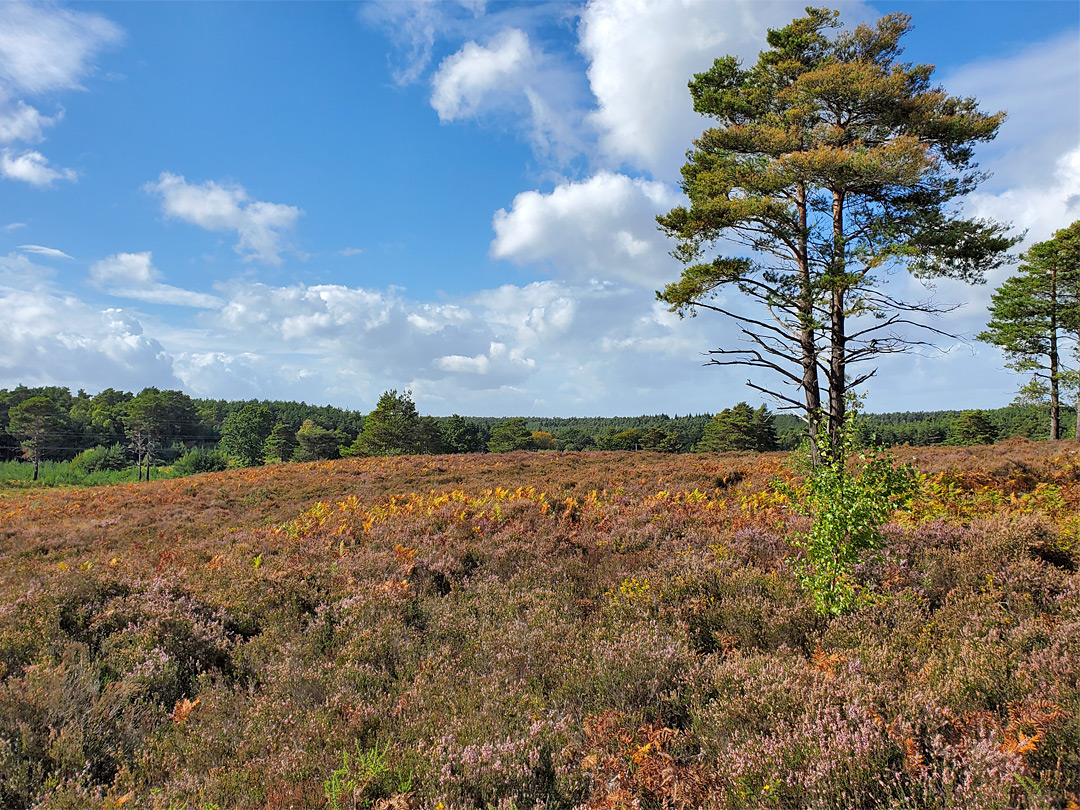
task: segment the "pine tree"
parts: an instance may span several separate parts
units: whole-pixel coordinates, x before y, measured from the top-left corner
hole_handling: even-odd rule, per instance
[[[985,410],[970,410],[964,412],[954,420],[950,426],[948,443],[962,446],[978,444],[989,444],[994,442],[999,433]]]
[[[730,408],[726,408],[717,414],[706,426],[701,440],[697,449],[712,452],[759,450],[760,441],[754,411],[746,402],[741,402]]]
[[[279,422],[272,429],[265,443],[264,457],[284,461],[290,460],[297,446],[296,432],[288,425]]]
[[[533,450],[533,439],[531,431],[529,431],[524,418],[517,417],[501,422],[493,428],[488,445],[489,452],[509,452],[519,450]]]
[[[411,397],[411,392],[406,390],[399,395],[395,389],[382,393],[375,409],[365,419],[363,429],[351,448],[356,454],[367,456],[391,456],[421,453],[422,449],[421,421]]]
[[[442,423],[442,429],[447,452],[458,453],[475,453],[484,452],[486,448],[478,425],[465,419],[458,414],[454,414]]]
[[[266,405],[256,402],[246,403],[240,410],[232,412],[224,419],[221,429],[221,447],[226,452],[238,458],[243,466],[247,467],[261,465],[266,458],[266,443],[271,431],[271,415]]]
[[[1000,347],[1009,359],[1008,366],[1019,372],[1034,372],[1033,384],[1025,387],[1026,394],[1045,391],[1049,401],[1051,420],[1050,439],[1060,438],[1060,390],[1063,383],[1075,377],[1077,371],[1067,369],[1062,362],[1068,345],[1075,349],[1080,338],[1080,219],[1068,227],[1056,232],[1052,239],[1035,244],[1023,254],[1017,274],[1008,278],[993,295],[989,310],[992,316],[986,328],[976,338]]]
[[[339,431],[327,429],[314,423],[312,419],[306,419],[296,434],[297,446],[293,454],[293,461],[313,461],[339,458],[341,445],[347,440],[347,436]]]
[[[45,396],[34,396],[9,409],[9,431],[19,439],[25,457],[34,464],[32,481],[38,481],[40,462],[43,456],[49,449],[59,444],[59,433],[63,424],[63,413],[53,401]]]
[[[985,271],[998,265],[1014,241],[1001,225],[958,216],[955,201],[975,188],[982,177],[972,160],[974,144],[994,138],[1005,113],[983,114],[974,99],[951,97],[931,83],[933,66],[900,62],[901,38],[912,28],[909,16],[897,13],[830,38],[827,30],[839,27],[837,11],[808,8],[806,16],[768,34],[768,48],[748,70],[734,56],[723,57],[689,83],[696,111],[716,121],[695,143],[684,168],[682,188],[691,202],[657,218],[660,225],[678,244],[672,254],[687,265],[680,280],[657,294],[676,312],[693,315],[699,308],[716,312],[736,322],[745,346],[713,349],[712,364],[744,366],[765,371],[782,384],[748,381],[749,386],[804,414],[813,437],[825,417],[830,444],[838,442],[845,415],[847,393],[876,373],[851,367],[928,341],[910,336],[925,313],[941,311],[934,304],[901,300],[887,289],[884,276],[891,267],[905,267],[917,276],[981,281]],[[712,255],[721,238],[753,251],[753,258]],[[729,303],[738,292],[748,303]]]

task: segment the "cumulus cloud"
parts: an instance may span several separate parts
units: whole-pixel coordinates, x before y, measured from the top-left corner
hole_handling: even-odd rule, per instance
[[[473,356],[453,355],[446,355],[435,359],[435,364],[440,370],[457,373],[486,375],[500,364],[516,366],[521,370],[530,371],[536,368],[537,364],[535,360],[527,356],[521,347],[511,349],[504,343],[492,341],[487,352]]]
[[[91,279],[98,286],[106,290],[113,296],[130,298],[150,303],[209,309],[220,307],[223,302],[215,296],[188,290],[166,284],[161,281],[162,273],[153,265],[151,251],[136,253],[117,253],[91,265]]]
[[[30,262],[25,256],[14,254],[0,260],[0,305],[7,314],[0,322],[0,340],[6,349],[0,355],[0,384],[58,385],[99,389],[103,384],[137,390],[149,385],[177,388],[183,385],[173,372],[171,357],[158,340],[145,334],[141,322],[132,314],[116,308],[99,309],[55,289],[50,280],[51,271]]]
[[[77,178],[77,174],[73,169],[52,167],[45,156],[34,150],[16,152],[10,149],[0,150],[0,174],[8,178],[22,181],[40,187],[50,187],[57,179],[74,182]]]
[[[224,369],[232,368],[259,380],[263,397],[282,390],[307,392],[300,397],[350,404],[360,395],[368,408],[379,391],[392,387],[412,387],[429,412],[509,413],[532,409],[536,400],[565,412],[616,412],[625,407],[625,395],[650,398],[654,407],[678,388],[699,363],[701,327],[677,328],[673,316],[657,317],[652,297],[626,285],[545,281],[522,285],[506,285],[439,303],[408,298],[398,289],[379,290],[333,285],[270,286],[239,279],[221,288],[226,305],[201,317],[203,348],[168,341],[180,374],[190,385],[228,385]],[[646,363],[642,353],[647,348],[652,353]],[[225,353],[211,346],[230,346]]]
[[[516,89],[535,61],[527,34],[519,29],[508,29],[500,33],[487,47],[471,41],[466,44],[460,50],[443,61],[433,79],[431,103],[442,121],[450,121],[475,115],[486,95],[511,88]]]
[[[968,198],[965,209],[974,215],[1012,223],[1016,231],[1027,230],[1027,244],[1047,239],[1057,230],[1080,218],[1080,146],[1062,155],[1053,163],[1053,175],[1044,183],[1026,183],[1017,185],[996,193],[975,193]]]
[[[265,375],[263,386],[306,385],[309,392],[331,391],[352,399],[356,392],[410,387],[423,396],[431,412],[507,413],[529,407],[538,398],[566,412],[579,408],[620,410],[620,391],[629,386],[659,402],[663,391],[682,385],[679,376],[699,363],[693,340],[700,337],[700,328],[676,329],[673,316],[657,317],[652,297],[626,285],[548,281],[502,286],[440,303],[410,299],[399,290],[375,290],[338,285],[274,286],[237,280],[220,289],[227,301],[219,311],[206,313],[201,321],[209,343],[231,346],[227,360],[214,350],[173,350],[181,376],[193,375],[206,384],[220,375],[224,366],[244,368],[246,374]],[[653,353],[648,364],[641,362],[644,348]],[[608,396],[609,385],[611,402],[599,403],[595,398]],[[667,359],[654,368],[655,356]]]
[[[297,219],[303,212],[295,206],[251,200],[245,189],[237,185],[225,185],[210,181],[199,184],[189,184],[182,175],[162,172],[157,181],[146,184],[145,190],[159,196],[165,214],[211,231],[236,231],[240,240],[233,248],[247,260],[256,259],[269,264],[280,264],[285,232],[293,227]]]
[[[36,385],[47,384],[96,388],[106,379],[110,385],[138,390],[148,385],[180,387],[180,380],[173,374],[171,359],[158,341],[144,335],[140,324],[134,317],[120,310],[97,311],[70,297],[58,297],[42,293],[0,290],[0,302],[11,313],[0,325],[0,337],[6,348],[0,359],[0,377],[7,381]]]
[[[802,13],[805,3],[787,1],[762,3],[751,0],[590,0],[582,11],[578,29],[581,51],[588,62],[588,78],[597,106],[588,118],[599,134],[601,152],[615,165],[624,162],[659,179],[676,180],[686,149],[705,127],[705,120],[694,112],[686,84],[694,74],[708,69],[718,56],[733,54],[752,62],[763,47],[766,28],[780,27]],[[846,6],[845,17],[859,12]]]
[[[54,275],[53,269],[33,263],[27,256],[17,253],[10,253],[5,256],[0,256],[0,286],[7,288],[29,291],[36,291],[48,287]]]
[[[496,235],[489,250],[494,258],[508,259],[518,264],[548,264],[559,276],[581,279],[587,278],[618,279],[649,287],[655,287],[678,276],[678,265],[666,254],[670,247],[656,228],[655,216],[668,210],[680,201],[680,193],[665,184],[603,171],[581,182],[564,182],[548,193],[529,191],[517,194],[509,211],[501,209],[494,215],[493,226]]]
[[[25,252],[52,258],[72,259],[72,257],[59,249],[43,246],[28,244],[26,245],[20,245],[19,249]]]
[[[218,288],[225,304],[173,325],[113,308],[95,308],[53,288],[50,269],[33,265],[24,254],[0,258],[0,303],[11,316],[0,328],[7,354],[0,361],[0,386],[18,383],[125,387],[134,391],[148,384],[180,388],[198,396],[284,398],[370,409],[383,389],[411,387],[422,412],[488,415],[714,411],[751,395],[743,386],[745,370],[701,369],[706,349],[735,342],[738,336],[723,319],[704,317],[680,321],[639,287],[615,282],[550,280],[520,285],[509,284],[438,302],[409,298],[399,289],[370,289],[329,284],[276,286],[238,279]],[[149,254],[120,254],[93,267],[105,287],[127,285],[141,292],[161,282]],[[946,407],[956,392],[938,384],[921,402],[923,407]],[[998,370],[978,383],[1010,390],[1010,376]],[[976,376],[982,373],[969,357],[952,373]],[[900,387],[898,374],[875,386],[875,393]],[[927,385],[936,385],[929,367],[923,370]]]
[[[524,122],[528,137],[537,153],[565,162],[582,151],[583,146],[578,129],[581,114],[577,90],[578,78],[557,60],[535,48],[524,30],[511,27],[501,31],[485,45],[471,40],[442,62],[432,80],[431,104],[443,122],[491,116],[507,115]]]
[[[473,18],[472,10],[448,3],[371,4],[360,15],[383,28],[406,57],[408,68],[395,74],[399,80],[414,82],[426,73],[437,41],[465,42],[440,63],[432,78],[431,104],[444,122],[491,118],[523,127],[538,156],[564,166],[581,157],[595,165],[651,173],[654,179],[676,181],[685,151],[706,122],[694,112],[686,84],[693,74],[708,69],[716,57],[731,53],[752,61],[764,46],[765,29],[784,25],[803,12],[804,3],[788,0],[766,3],[748,0],[590,0],[579,9],[565,11],[567,21],[577,18],[577,54],[549,51],[538,44],[551,16],[549,7],[498,5]],[[845,5],[845,19],[854,20],[872,16],[863,2]],[[579,58],[587,65],[587,76],[580,75]]]

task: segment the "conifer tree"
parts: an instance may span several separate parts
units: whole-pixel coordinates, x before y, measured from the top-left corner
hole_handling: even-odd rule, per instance
[[[284,462],[291,459],[297,446],[296,432],[288,425],[278,422],[272,429],[265,443],[264,456],[271,459],[279,459]]]
[[[399,395],[396,389],[382,393],[375,409],[365,419],[363,429],[350,449],[355,454],[366,456],[391,456],[421,453],[422,449],[421,421],[411,397],[411,392],[406,390]]]
[[[524,418],[516,417],[498,423],[493,429],[487,447],[490,452],[510,452],[518,450],[529,450],[534,449],[532,432],[528,428]]]
[[[296,434],[297,446],[293,453],[293,461],[313,461],[339,458],[341,454],[340,447],[347,440],[347,436],[340,431],[327,429],[315,423],[310,419],[306,419]]]
[[[776,437],[772,416],[762,405],[756,412],[745,402],[741,402],[730,408],[720,411],[706,426],[698,449],[714,452],[733,451],[764,451],[776,449]]]
[[[441,426],[447,451],[454,453],[476,453],[483,452],[486,448],[478,425],[465,419],[457,414],[453,414],[449,419],[445,420]]]
[[[991,320],[977,338],[1001,348],[1009,359],[1009,366],[1018,372],[1033,372],[1035,385],[1028,388],[1041,393],[1044,385],[1049,398],[1051,423],[1050,439],[1060,438],[1060,390],[1063,382],[1076,375],[1076,371],[1067,369],[1062,362],[1069,348],[1075,350],[1080,336],[1080,219],[1067,228],[1057,231],[1051,239],[1034,245],[1024,253],[1017,273],[1006,280],[993,295],[990,308]],[[1079,408],[1077,427],[1080,428]]]
[[[673,311],[691,315],[701,308],[722,314],[736,323],[745,346],[713,349],[711,363],[764,370],[781,383],[748,381],[748,385],[803,413],[813,437],[824,417],[832,446],[839,441],[848,391],[875,374],[852,366],[929,342],[936,330],[920,339],[915,332],[927,313],[942,311],[934,303],[901,300],[886,288],[884,273],[901,266],[921,277],[949,277],[976,282],[1003,260],[1003,252],[1015,243],[998,224],[958,216],[955,201],[975,188],[982,177],[973,161],[973,145],[994,138],[1005,113],[983,114],[974,99],[953,97],[931,83],[933,66],[901,62],[901,39],[911,28],[910,16],[896,13],[831,37],[826,32],[840,26],[835,10],[808,8],[807,15],[767,35],[768,48],[749,70],[728,55],[689,82],[695,110],[716,122],[695,143],[684,168],[682,188],[691,202],[657,218],[660,225],[678,244],[672,254],[687,265],[680,280],[657,294]],[[754,257],[715,255],[720,239],[748,248]]]
[[[271,415],[265,404],[250,401],[237,411],[232,412],[224,419],[221,429],[221,448],[230,454],[237,457],[242,465],[248,467],[262,464],[266,456],[266,443],[271,431]]]
[[[45,396],[34,396],[11,408],[9,412],[9,431],[20,440],[25,458],[33,462],[33,481],[38,481],[41,458],[50,448],[59,444],[59,432],[63,423],[63,413],[53,401]]]

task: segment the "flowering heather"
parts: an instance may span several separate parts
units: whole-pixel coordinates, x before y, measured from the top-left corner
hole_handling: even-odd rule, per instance
[[[789,542],[808,527],[775,482],[792,477],[783,455],[522,454],[367,459],[272,466],[135,485],[0,495],[0,808],[261,808],[593,808],[1076,808],[1080,785],[1080,465],[1071,444],[1015,441],[994,447],[918,449],[919,493],[887,526],[882,550],[855,568],[858,608],[834,619],[821,616],[796,579],[798,549]]]

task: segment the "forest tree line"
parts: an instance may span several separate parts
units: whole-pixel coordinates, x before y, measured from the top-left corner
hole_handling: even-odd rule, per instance
[[[610,450],[660,452],[766,451],[795,448],[806,434],[805,422],[791,414],[773,414],[764,405],[754,408],[743,401],[713,414],[618,417],[437,417],[420,415],[409,392],[386,391],[370,413],[290,401],[232,401],[192,398],[180,391],[147,388],[136,394],[110,388],[94,395],[61,387],[20,387],[0,390],[0,460],[71,462],[78,471],[88,473],[137,467],[139,479],[149,475],[151,467],[170,466],[177,475],[281,461],[311,461],[356,456],[493,452]],[[1018,404],[994,410],[906,412],[862,415],[860,429],[864,443],[883,445],[981,444],[1017,436],[1043,440],[1051,435],[1050,415],[1044,406]]]

